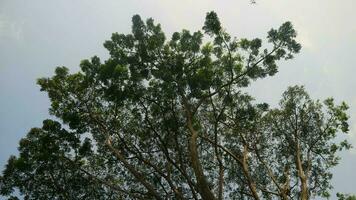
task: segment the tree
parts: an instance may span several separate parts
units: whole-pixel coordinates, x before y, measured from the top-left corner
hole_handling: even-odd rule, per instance
[[[319,101],[313,101],[305,91],[303,87],[297,86],[287,88],[280,102],[280,108],[269,110],[262,118],[260,124],[257,125],[255,135],[250,133],[252,144],[248,144],[256,154],[256,162],[262,164],[273,183],[274,190],[280,193],[282,199],[294,198],[303,199],[309,199],[316,196],[329,197],[328,190],[332,189],[330,182],[332,175],[329,170],[338,163],[339,158],[336,154],[337,151],[351,148],[350,144],[345,140],[339,143],[332,142],[338,131],[347,133],[348,127],[347,121],[348,117],[345,112],[348,108],[347,104],[335,105],[333,98],[326,99],[323,104]]]
[[[356,200],[356,196],[355,195],[351,195],[338,193],[336,195],[338,198],[338,200]]]
[[[47,92],[51,102],[50,113],[61,121],[44,120],[42,128],[33,128],[20,143],[20,156],[11,156],[0,180],[0,195],[11,196],[17,188],[26,199],[217,199],[309,199],[315,196],[327,196],[330,186],[331,175],[329,169],[337,163],[336,151],[351,147],[345,140],[339,144],[332,142],[338,132],[348,132],[346,104],[335,105],[332,99],[325,100],[325,107],[318,101],[312,101],[301,86],[290,87],[284,94],[279,108],[270,109],[266,103],[256,104],[252,97],[241,91],[254,80],[274,75],[278,71],[277,60],[290,59],[302,48],[295,40],[296,33],[290,22],[283,23],[278,29],[271,29],[268,33],[269,48],[262,48],[262,40],[232,38],[222,27],[216,13],[208,12],[202,31],[192,32],[185,30],[173,34],[168,42],[160,26],[150,19],[145,22],[136,14],[132,19],[132,34],[115,34],[103,44],[110,51],[110,58],[103,62],[95,56],[89,60],[83,60],[80,65],[81,71],[70,74],[66,67],[57,67],[54,77],[38,79],[41,90]]]

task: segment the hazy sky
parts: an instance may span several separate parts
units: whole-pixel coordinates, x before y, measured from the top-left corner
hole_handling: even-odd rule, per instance
[[[172,32],[183,29],[196,30],[202,27],[206,12],[213,10],[217,12],[224,26],[233,36],[251,38],[258,37],[265,38],[267,31],[273,27],[278,28],[284,21],[291,21],[298,32],[298,41],[304,46],[295,59],[280,63],[279,74],[253,83],[249,90],[260,101],[276,105],[283,91],[290,85],[303,84],[313,98],[323,99],[332,96],[339,102],[344,100],[351,106],[349,111],[351,128],[348,138],[356,147],[356,79],[355,75],[356,53],[356,0],[257,0],[257,4],[253,5],[247,0],[91,0],[0,0],[0,169],[2,169],[10,154],[16,154],[19,139],[24,136],[31,127],[41,126],[42,120],[48,117],[49,102],[46,95],[40,92],[38,87],[35,83],[37,78],[52,75],[56,66],[67,66],[73,71],[77,71],[80,60],[96,55],[104,59],[108,55],[101,44],[110,37],[112,32],[122,32],[126,33],[130,31],[132,14],[140,14],[143,18],[152,17],[161,24],[169,37]],[[356,148],[350,152],[342,153],[343,161],[335,168],[333,183],[337,192],[356,193]]]

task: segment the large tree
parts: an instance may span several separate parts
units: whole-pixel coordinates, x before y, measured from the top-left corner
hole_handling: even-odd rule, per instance
[[[19,156],[10,158],[0,180],[0,194],[11,197],[17,191],[27,199],[247,199],[308,199],[318,196],[327,196],[330,188],[330,168],[336,165],[338,160],[336,152],[350,146],[346,141],[339,143],[334,142],[337,133],[348,131],[346,104],[335,105],[332,99],[326,100],[324,104],[310,99],[302,86],[290,87],[283,95],[279,108],[271,109],[264,103],[257,103],[242,90],[256,79],[274,75],[278,71],[277,60],[290,59],[302,48],[295,40],[296,33],[290,22],[283,23],[278,29],[271,29],[267,36],[268,43],[264,49],[260,39],[239,39],[231,37],[222,27],[216,13],[208,12],[202,31],[192,32],[185,30],[174,33],[168,41],[159,24],[150,19],[144,21],[137,15],[132,18],[132,34],[115,34],[103,44],[110,51],[110,58],[103,62],[95,56],[89,60],[83,60],[80,65],[81,71],[70,74],[66,67],[57,67],[54,77],[38,79],[41,90],[47,92],[51,102],[50,113],[60,121],[44,120],[42,128],[34,128],[20,141]]]

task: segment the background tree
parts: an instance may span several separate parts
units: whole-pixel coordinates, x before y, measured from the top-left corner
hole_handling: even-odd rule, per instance
[[[356,200],[356,196],[354,195],[345,194],[337,193],[336,195],[338,198],[338,200]]]
[[[280,108],[270,110],[262,117],[261,122],[257,126],[255,135],[252,139],[252,150],[256,155],[256,162],[263,165],[265,172],[273,184],[267,187],[275,187],[274,191],[276,191],[285,199],[309,199],[317,196],[330,197],[328,192],[332,187],[329,182],[333,174],[328,170],[338,164],[339,158],[335,152],[352,147],[347,141],[335,142],[336,132],[348,132],[347,116],[345,112],[348,108],[346,104],[335,105],[333,98],[326,99],[323,104],[319,101],[313,101],[305,91],[303,87],[297,86],[287,88],[280,102]]]
[[[269,109],[267,104],[256,104],[252,97],[241,91],[254,80],[274,75],[278,70],[276,62],[281,59],[291,59],[302,47],[295,41],[296,33],[290,22],[286,22],[277,29],[271,29],[268,33],[269,48],[262,48],[262,40],[232,38],[222,27],[216,13],[208,12],[202,31],[192,32],[185,30],[174,33],[168,42],[160,26],[150,19],[145,22],[137,15],[132,18],[132,34],[115,34],[103,44],[110,51],[110,58],[103,62],[97,57],[80,62],[81,72],[70,74],[66,67],[58,67],[53,78],[42,78],[38,80],[41,90],[47,92],[51,102],[50,113],[62,121],[45,120],[42,128],[35,128],[20,142],[19,157],[11,157],[0,181],[0,195],[11,196],[16,188],[28,199],[184,199],[286,199],[293,198],[308,199],[317,195],[326,195],[330,185],[330,168],[337,163],[336,151],[349,146],[345,141],[339,145],[331,142],[339,131],[347,132],[346,105],[337,106],[330,100],[326,101],[326,107],[309,99],[302,87],[293,87],[287,90],[278,109]]]

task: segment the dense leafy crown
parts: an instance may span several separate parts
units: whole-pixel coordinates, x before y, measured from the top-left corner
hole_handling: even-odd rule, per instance
[[[337,164],[338,158],[335,154],[338,150],[350,147],[346,141],[339,144],[332,142],[338,132],[348,132],[346,104],[335,105],[331,98],[323,103],[311,100],[301,86],[290,87],[283,95],[279,108],[270,109],[267,104],[256,104],[250,96],[240,90],[255,80],[274,75],[278,70],[276,62],[282,59],[291,59],[302,47],[295,41],[296,33],[290,22],[283,23],[278,29],[271,29],[268,33],[269,48],[263,48],[261,39],[239,39],[231,37],[221,25],[216,13],[208,12],[202,31],[192,32],[185,30],[174,33],[168,41],[159,24],[150,19],[144,21],[136,14],[132,19],[132,34],[115,34],[103,45],[110,51],[110,58],[103,62],[97,57],[81,61],[81,72],[70,74],[66,67],[57,67],[54,77],[38,79],[41,90],[47,92],[51,101],[50,113],[59,119],[64,125],[52,120],[44,120],[42,128],[33,128],[20,143],[20,155],[11,157],[0,180],[0,195],[13,196],[15,188],[27,199],[298,199],[307,199],[317,196],[327,196],[330,188],[330,168]]]

